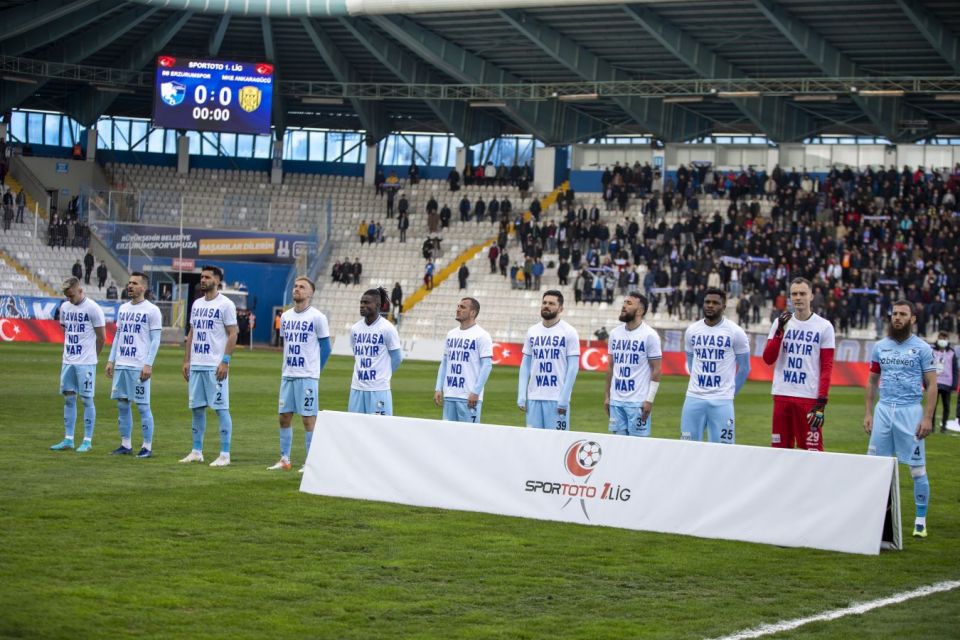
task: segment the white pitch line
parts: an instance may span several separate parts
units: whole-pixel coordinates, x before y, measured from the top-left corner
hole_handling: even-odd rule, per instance
[[[859,615],[875,609],[904,602],[913,599],[960,588],[960,580],[941,582],[893,595],[888,597],[853,605],[849,607],[826,612],[808,617],[768,624],[738,632],[715,640],[746,640],[795,629],[804,625],[814,622],[835,620],[850,615]]]

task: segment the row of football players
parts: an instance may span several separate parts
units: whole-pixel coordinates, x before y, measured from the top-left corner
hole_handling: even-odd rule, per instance
[[[914,476],[918,531],[924,533],[928,493],[923,439],[931,430],[936,397],[936,376],[930,347],[911,332],[915,317],[910,302],[894,304],[889,337],[874,346],[863,427],[871,436],[868,453],[900,457]],[[784,313],[772,323],[763,357],[774,368],[772,446],[823,451],[822,429],[829,390],[835,340],[832,323],[811,311],[811,284],[798,278],[789,287],[793,313]],[[725,317],[726,295],[721,289],[709,289],[703,299],[702,318],[687,328],[684,339],[689,381],[680,421],[681,439],[734,444],[736,429],[734,399],[748,377],[751,353],[745,331]],[[219,423],[221,452],[211,466],[229,466],[232,425],[229,409],[229,367],[238,331],[234,304],[218,291],[224,274],[217,266],[204,266],[199,280],[202,294],[192,305],[183,366],[192,416],[193,448],[181,463],[201,462],[207,408],[215,410]],[[530,428],[568,430],[571,423],[570,399],[579,367],[580,343],[576,330],[562,319],[564,298],[557,289],[543,293],[539,321],[530,327],[524,339],[516,402]],[[661,345],[657,333],[643,321],[648,300],[635,291],[624,298],[617,327],[609,335],[605,403],[612,434],[648,437],[661,374]],[[279,400],[280,459],[271,470],[291,470],[292,417],[299,413],[305,429],[305,451],[309,450],[318,410],[318,380],[331,351],[327,318],[311,304],[316,286],[307,278],[298,278],[291,293],[295,305],[282,314],[280,328],[284,344]],[[160,343],[161,317],[157,307],[143,298],[149,284],[146,274],[134,273],[127,284],[128,301],[118,310],[116,334],[105,371],[112,380],[111,398],[117,400],[121,443],[113,454],[132,455],[132,404],[138,405],[144,441],[136,457],[152,456],[153,417],[149,406],[152,365]],[[89,451],[95,420],[94,392],[97,357],[104,343],[102,310],[84,296],[78,280],[65,280],[61,320],[65,334],[61,387],[65,400],[65,438],[52,449],[73,449],[78,396],[84,400],[84,439],[77,451]],[[468,296],[458,302],[455,319],[459,325],[448,333],[433,395],[446,420],[480,423],[484,386],[492,368],[492,339],[477,322],[480,304]],[[384,289],[370,289],[360,297],[360,319],[349,331],[354,362],[348,412],[392,415],[391,377],[402,361],[401,344],[396,328],[379,313],[387,294]],[[928,390],[924,410],[924,381]]]

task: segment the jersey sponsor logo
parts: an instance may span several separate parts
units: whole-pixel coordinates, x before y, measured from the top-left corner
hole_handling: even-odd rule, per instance
[[[570,481],[562,482],[547,480],[526,480],[525,485],[525,492],[549,496],[567,497],[567,499],[559,508],[564,510],[574,499],[578,499],[585,518],[590,520],[587,508],[587,501],[603,501],[626,502],[630,500],[631,492],[630,488],[609,482],[590,483],[594,472],[602,459],[602,449],[598,442],[580,439],[568,446],[562,458],[564,468],[574,479]]]

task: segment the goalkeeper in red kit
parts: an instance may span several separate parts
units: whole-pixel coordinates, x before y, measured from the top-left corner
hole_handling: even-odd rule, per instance
[[[811,310],[812,284],[804,278],[795,278],[790,285],[790,298],[794,313],[784,312],[773,322],[763,354],[764,363],[774,366],[772,389],[774,402],[771,444],[774,448],[802,448],[814,451],[823,451],[822,430],[834,360],[835,336],[833,324]]]

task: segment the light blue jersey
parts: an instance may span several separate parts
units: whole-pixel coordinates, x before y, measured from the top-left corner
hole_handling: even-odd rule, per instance
[[[888,337],[881,340],[874,345],[871,357],[871,370],[879,375],[879,401],[884,404],[895,405],[921,404],[923,397],[923,378],[925,373],[935,370],[932,348],[914,334],[910,338],[900,343]]]
[[[923,379],[925,374],[935,371],[932,348],[917,336],[912,335],[906,340],[899,342],[887,337],[874,344],[871,360],[871,372],[879,375],[879,401],[873,411],[873,422],[867,454],[887,457],[895,455],[900,462],[911,467],[911,476],[913,480],[916,515],[914,536],[926,537],[926,518],[930,495],[930,484],[925,467],[925,450],[924,441],[916,436],[923,417]]]

